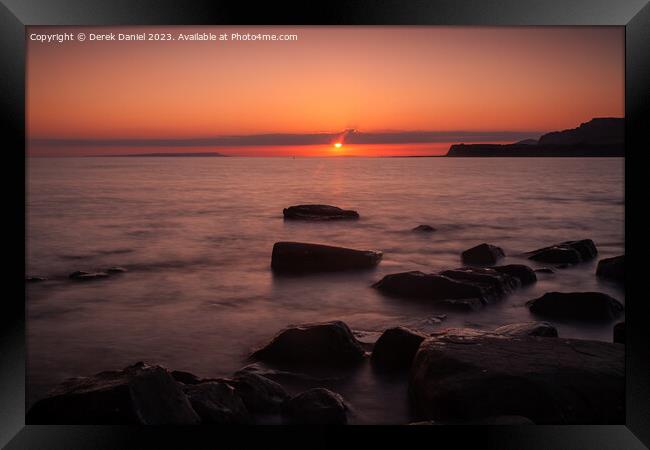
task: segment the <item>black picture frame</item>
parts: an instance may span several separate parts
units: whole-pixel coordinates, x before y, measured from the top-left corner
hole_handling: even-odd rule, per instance
[[[649,190],[643,173],[650,145],[650,6],[647,0],[482,0],[468,0],[311,2],[279,4],[259,2],[123,0],[119,1],[77,0],[0,0],[0,30],[2,122],[6,130],[2,138],[4,238],[9,254],[4,254],[5,295],[0,305],[1,329],[0,356],[0,444],[12,449],[67,448],[216,447],[236,443],[238,447],[249,447],[252,439],[266,446],[339,446],[358,436],[387,445],[415,445],[419,441],[435,446],[548,449],[552,448],[633,449],[650,447],[650,328],[647,324],[649,297],[643,291],[642,258],[648,247],[648,222],[645,216]],[[626,31],[626,68],[625,109],[626,131],[625,181],[626,197],[626,252],[629,263],[626,278],[626,403],[626,425],[611,426],[347,427],[343,439],[338,431],[323,428],[299,429],[283,427],[231,428],[175,428],[88,426],[25,426],[25,246],[25,27],[31,25],[126,25],[246,25],[267,24],[290,25],[430,25],[533,26],[572,25],[624,26]]]

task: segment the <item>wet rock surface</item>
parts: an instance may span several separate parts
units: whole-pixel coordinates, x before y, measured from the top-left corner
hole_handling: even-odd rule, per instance
[[[404,327],[394,327],[386,330],[375,343],[371,356],[371,361],[374,367],[384,370],[402,370],[410,368],[413,359],[421,343],[425,339],[425,335]]]
[[[78,281],[87,281],[101,279],[105,278],[109,276],[109,274],[105,272],[92,272],[80,271],[76,271],[69,275],[70,279]]]
[[[524,336],[558,337],[558,331],[553,325],[548,322],[545,322],[535,322],[517,323],[501,326],[495,329],[494,333],[513,337]]]
[[[551,246],[538,249],[528,253],[528,258],[532,260],[545,263],[554,264],[560,268],[567,267],[563,264],[571,265],[592,260],[597,256],[598,252],[594,242],[590,239],[582,239],[584,240],[567,241]]]
[[[339,425],[347,424],[347,408],[343,399],[340,395],[324,388],[314,388],[299,394],[287,401],[283,407],[283,412],[288,422],[298,424]]]
[[[596,274],[598,277],[612,280],[620,282],[624,282],[624,255],[600,260],[597,267]]]
[[[467,264],[484,265],[491,265],[496,264],[497,261],[505,256],[505,254],[501,248],[487,243],[483,243],[462,252],[461,257],[463,262]]]
[[[291,242],[276,242],[273,247],[271,267],[275,273],[292,273],[327,272],[370,269],[375,267],[380,261],[382,257],[382,251],[358,250],[347,248],[330,246],[318,244]]]
[[[460,333],[450,330],[445,333],[428,338],[421,344],[413,363],[409,387],[419,420],[452,421],[464,421],[496,416],[524,416],[539,424],[608,424],[625,423],[624,397],[624,347],[618,344],[583,340],[526,336],[513,338],[486,333]]]
[[[528,266],[521,264],[509,264],[511,265],[497,266],[492,267],[495,271],[506,274],[518,279],[522,286],[533,284],[537,281],[537,277],[534,270]]]
[[[290,397],[280,384],[252,371],[243,370],[237,372],[232,380],[227,381],[235,388],[237,393],[241,398],[247,409],[252,413],[280,413],[282,404]]]
[[[551,318],[588,321],[602,321],[611,320],[621,315],[624,309],[623,305],[616,299],[606,294],[598,292],[572,292],[568,293],[558,292],[548,292],[538,298],[530,300],[526,304],[532,313],[537,315]]]
[[[619,322],[614,326],[613,331],[613,342],[623,344],[627,343],[626,342],[625,322]]]
[[[434,232],[437,230],[435,228],[431,226],[426,224],[422,224],[417,226],[412,229],[412,231],[416,232],[425,233],[429,233]]]
[[[90,377],[76,378],[68,380],[54,389],[49,396],[35,403],[29,411],[26,418],[28,424],[133,424],[156,425],[174,424],[183,425],[200,423],[200,419],[179,385],[173,378],[168,370],[159,366],[150,366],[143,363],[137,363],[122,370],[102,372]]]
[[[335,206],[315,204],[308,204],[302,205],[291,206],[283,210],[284,219],[295,220],[318,221],[339,220],[352,220],[359,219],[359,213],[353,210],[346,210]]]
[[[360,342],[356,339],[347,325],[340,321],[306,324],[290,327],[282,331],[274,337],[270,343],[252,354],[251,359],[280,364],[298,365],[306,363],[327,366],[343,366],[357,363],[364,359],[365,352]]]
[[[183,389],[193,408],[200,418],[202,423],[207,424],[245,424],[250,423],[252,419],[242,400],[233,387],[224,382],[216,381],[210,381],[197,384],[186,385]]]

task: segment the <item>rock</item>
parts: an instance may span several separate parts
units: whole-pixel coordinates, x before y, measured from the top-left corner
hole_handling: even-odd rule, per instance
[[[376,251],[366,251],[316,244],[289,242],[276,242],[273,247],[271,267],[275,273],[298,273],[339,271],[369,269],[375,267],[380,261],[382,257],[382,252]]]
[[[289,398],[289,396],[280,384],[256,373],[244,370],[236,373],[234,378],[228,382],[235,387],[236,393],[241,397],[248,411],[255,413],[279,413],[283,402]]]
[[[127,272],[127,269],[124,268],[119,266],[114,266],[105,270],[105,272],[110,274],[123,273]]]
[[[25,279],[25,281],[29,283],[33,283],[45,281],[47,280],[47,278],[39,276],[27,276]]]
[[[290,327],[277,334],[269,344],[253,353],[252,358],[258,360],[273,363],[300,364],[307,363],[312,364],[334,366],[343,366],[360,362],[365,357],[365,352],[346,324],[340,321],[309,324]]]
[[[299,424],[334,425],[341,424],[347,424],[347,408],[343,399],[340,395],[324,388],[314,388],[297,395],[289,400],[284,404],[283,411],[289,422]]]
[[[390,274],[386,276],[372,286],[387,294],[410,298],[418,298],[443,303],[450,306],[466,309],[476,309],[494,300],[498,300],[520,285],[518,279],[490,268],[476,268],[464,267],[462,268],[427,274],[417,271]]]
[[[193,374],[188,372],[175,370],[171,372],[171,376],[178,382],[185,384],[198,384],[202,382],[200,378]]]
[[[436,230],[435,228],[429,225],[423,224],[412,229],[412,231],[419,232],[427,233],[431,232],[435,232]]]
[[[539,273],[549,274],[553,274],[555,273],[553,270],[553,269],[547,267],[544,267],[536,269],[535,268],[534,272]]]
[[[92,273],[83,271],[76,271],[69,275],[70,279],[81,281],[86,281],[104,278],[109,276],[104,272],[96,272]]]
[[[197,384],[187,385],[183,388],[193,408],[200,417],[203,424],[247,424],[251,422],[251,418],[242,400],[237,394],[233,387],[224,382],[214,381]]]
[[[610,320],[616,318],[623,312],[624,308],[620,302],[612,297],[606,294],[598,292],[573,292],[569,293],[553,292],[549,292],[538,298],[531,300],[526,303],[532,313],[537,315],[560,319],[564,319],[583,320],[587,321],[594,320]]]
[[[538,424],[622,424],[625,420],[625,390],[624,347],[617,344],[602,342],[561,338],[555,339],[534,336],[510,337],[480,333],[458,337],[449,333],[428,338],[421,344],[413,363],[409,384],[409,389],[417,415],[417,420],[464,421],[496,416],[513,415],[526,417]]]
[[[404,327],[394,327],[386,330],[379,338],[375,344],[371,356],[371,361],[375,367],[382,369],[390,370],[409,369],[413,359],[421,342],[424,340],[425,336],[419,333]]]
[[[500,259],[505,256],[503,250],[499,247],[485,243],[479,245],[464,251],[461,255],[463,262],[468,264],[483,265],[491,265],[496,263]]]
[[[558,337],[557,329],[551,324],[547,322],[527,322],[525,323],[518,323],[510,324],[499,327],[494,330],[494,334],[500,334],[513,337],[527,336]]]
[[[621,282],[625,281],[624,280],[624,255],[600,260],[597,267],[596,274],[599,277],[610,279]]]
[[[498,272],[504,273],[516,278],[520,281],[521,285],[527,285],[535,283],[537,280],[537,278],[534,270],[528,266],[519,264],[509,264],[511,265],[497,266],[491,267]]]
[[[446,422],[437,422],[432,420],[409,423],[409,425],[534,425],[534,422],[527,417],[510,415],[506,416],[494,416],[464,421]]]
[[[318,221],[325,220],[353,220],[359,218],[359,214],[353,210],[346,210],[330,205],[325,205],[312,204],[308,205],[303,205],[291,206],[283,210],[284,219],[299,220],[314,220]]]
[[[546,247],[529,252],[529,259],[541,262],[560,265],[567,264],[574,264],[591,260],[597,256],[597,249],[594,243],[591,239],[584,239],[575,241],[568,241],[548,247]]]
[[[625,322],[620,322],[616,324],[615,325],[613,329],[613,342],[615,343],[626,344]]]
[[[172,377],[168,370],[159,366],[150,366],[143,363],[138,363],[122,370],[102,372],[90,377],[76,378],[68,380],[54,389],[48,397],[36,402],[29,411],[26,419],[28,424],[94,424],[98,425],[121,424],[161,425],[168,424],[198,424],[200,420],[180,386]]]

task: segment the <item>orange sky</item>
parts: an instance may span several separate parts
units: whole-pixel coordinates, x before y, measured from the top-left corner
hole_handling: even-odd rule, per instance
[[[28,27],[27,122],[30,139],[177,139],[249,134],[339,132],[350,127],[364,132],[393,131],[520,131],[537,133],[574,127],[594,117],[624,116],[624,31],[623,27],[505,28],[451,27]],[[31,33],[88,33],[193,33],[197,32],[298,34],[297,42],[212,41],[204,42],[89,42],[44,43],[28,40]],[[32,154],[55,155],[86,153],[107,154],[106,148],[74,150],[44,144],[30,149]],[[246,154],[246,149],[207,148],[225,153]],[[414,146],[414,154],[428,151],[426,146]],[[300,153],[309,155],[309,148],[301,148]]]

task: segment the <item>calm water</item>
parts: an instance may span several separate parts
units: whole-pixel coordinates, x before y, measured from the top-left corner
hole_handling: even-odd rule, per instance
[[[384,297],[369,286],[387,273],[409,270],[433,271],[461,266],[460,252],[483,241],[501,246],[508,256],[503,263],[525,262],[518,254],[564,240],[593,238],[602,258],[624,253],[624,172],[622,159],[552,159],[340,158],[318,159],[248,158],[33,158],[28,160],[28,215],[27,274],[46,276],[50,281],[27,286],[29,402],[39,398],[54,384],[66,378],[121,367],[142,360],[206,376],[226,376],[245,365],[247,355],[287,325],[340,318],[370,341],[387,326],[403,325],[427,331],[453,326],[489,329],[508,323],[532,320],[524,302],[548,291],[599,290],[624,301],[622,288],[595,278],[595,261],[549,275],[540,274],[538,283],[478,312],[465,313],[442,310],[431,304]],[[285,278],[274,277],[269,269],[272,244],[282,239],[382,250],[385,258],[375,271]],[[351,403],[354,423],[403,423],[409,420],[405,380],[375,375],[367,364],[328,383]],[[284,222],[282,208],[300,203],[325,203],[358,210],[362,220],[342,223],[308,223]],[[555,322],[561,336],[611,341],[611,325],[583,326]],[[71,271],[101,269],[115,265],[126,267],[129,272],[96,282],[74,283],[65,279]],[[419,224],[430,224],[439,230],[428,235],[408,231]],[[306,387],[288,384],[290,392]]]

